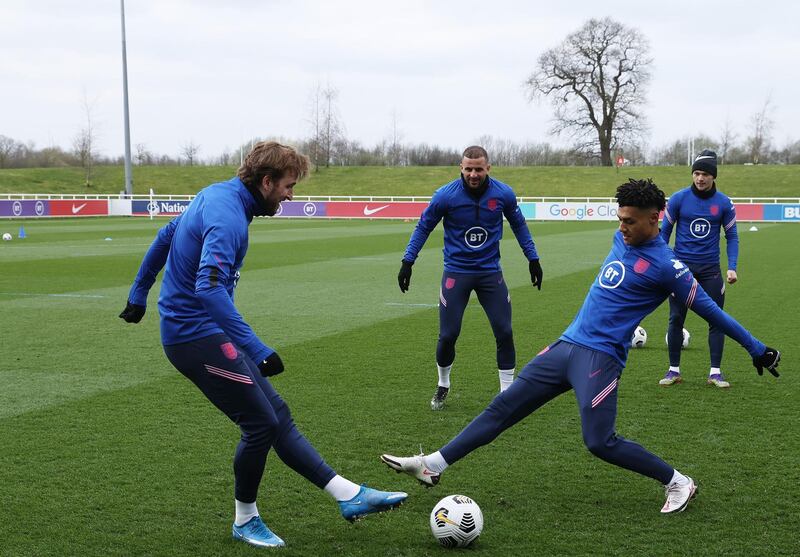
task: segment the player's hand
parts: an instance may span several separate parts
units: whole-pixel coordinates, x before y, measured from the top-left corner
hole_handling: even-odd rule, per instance
[[[776,349],[768,347],[767,346],[765,351],[761,356],[753,358],[753,364],[756,368],[758,374],[763,376],[763,369],[765,368],[774,376],[778,378],[779,374],[776,370],[781,358],[781,353]]]
[[[543,274],[539,259],[536,259],[529,261],[529,270],[531,278],[532,285],[538,288],[538,290],[541,290]]]
[[[728,270],[727,273],[726,279],[728,284],[732,284],[736,282],[737,282],[738,278],[737,274],[735,270]]]
[[[146,310],[145,306],[134,304],[128,301],[125,308],[119,315],[120,318],[129,323],[139,323],[145,314]]]
[[[401,292],[405,292],[409,289],[412,272],[412,265],[414,264],[405,260],[402,260],[401,264],[401,268],[398,274],[398,282]]]
[[[257,365],[262,376],[267,377],[273,376],[279,374],[284,371],[285,368],[281,359],[277,352],[274,352]]]

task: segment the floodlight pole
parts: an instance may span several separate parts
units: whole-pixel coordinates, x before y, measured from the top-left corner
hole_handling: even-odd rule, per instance
[[[126,44],[125,23],[124,0],[120,0],[121,10],[122,53],[123,87],[124,119],[125,155],[124,161],[125,175],[125,193],[128,198],[133,195],[131,168],[131,157],[130,136],[129,115],[128,92]]]

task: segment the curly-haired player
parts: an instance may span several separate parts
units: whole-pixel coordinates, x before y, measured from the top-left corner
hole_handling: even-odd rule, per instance
[[[638,444],[618,435],[614,429],[617,410],[617,388],[626,360],[632,332],[642,319],[672,295],[741,344],[750,354],[760,375],[766,367],[774,376],[781,355],[777,350],[767,347],[717,306],[699,286],[687,267],[679,261],[660,235],[658,225],[659,213],[665,206],[665,194],[650,180],[631,180],[617,188],[619,230],[615,233],[611,251],[605,260],[577,316],[559,339],[542,350],[520,373],[518,379],[452,440],[436,452],[426,456],[398,457],[385,454],[381,458],[392,469],[410,474],[426,485],[436,485],[443,470],[479,447],[489,443],[505,430],[560,394],[573,389],[579,406],[584,442],[591,453],[608,462],[652,478],[665,485],[667,498],[660,512],[670,513],[683,511],[697,491],[695,482]]]

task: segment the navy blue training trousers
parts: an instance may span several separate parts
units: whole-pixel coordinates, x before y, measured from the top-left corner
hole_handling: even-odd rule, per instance
[[[559,340],[544,350],[525,366],[509,388],[495,397],[489,406],[440,451],[446,462],[451,465],[477,448],[491,442],[503,432],[555,397],[571,389],[575,392],[581,419],[583,440],[590,453],[608,462],[668,484],[675,470],[661,459],[638,444],[616,434],[615,427],[617,408],[617,389],[622,370],[620,363],[608,354]]]
[[[682,333],[688,309],[685,303],[676,300],[674,296],[669,296],[669,303],[670,311],[667,340],[670,366],[680,366],[683,335]],[[724,293],[725,289],[720,266],[716,264],[687,264],[692,274],[703,289],[720,308],[724,307],[725,298]],[[710,367],[720,368],[722,359],[725,336],[723,331],[714,325],[708,324],[708,343],[710,351]]]
[[[485,274],[471,274],[453,273],[445,271],[442,277],[439,302],[440,328],[436,354],[437,364],[444,367],[451,365],[455,358],[455,345],[461,330],[463,315],[473,289],[489,320],[496,341],[497,361],[498,369],[511,369],[515,367],[515,349],[513,340],[511,303],[509,293],[501,271]]]
[[[237,500],[247,503],[255,502],[259,485],[262,477],[268,452],[272,447],[284,463],[321,489],[336,475],[309,442],[296,428],[287,405],[266,378],[262,377],[255,363],[232,343],[226,335],[215,334],[186,343],[164,346],[165,354],[174,367],[195,384],[210,401],[241,429],[241,438],[234,455],[235,496]]]

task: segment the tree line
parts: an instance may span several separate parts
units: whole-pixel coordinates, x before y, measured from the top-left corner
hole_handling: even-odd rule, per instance
[[[202,145],[192,143],[173,155],[153,153],[140,143],[134,151],[132,164],[142,166],[239,165],[241,157],[248,152],[251,144],[262,139],[273,139],[293,145],[311,157],[315,167],[336,166],[455,166],[461,161],[461,148],[442,147],[425,143],[412,144],[396,143],[386,140],[369,147],[341,135],[335,139],[321,157],[319,144],[311,138],[295,140],[282,137],[254,138],[240,147],[202,158]],[[783,147],[768,147],[760,149],[756,161],[749,140],[734,144],[723,136],[714,137],[701,135],[679,139],[647,151],[640,145],[621,146],[614,152],[615,158],[622,157],[626,165],[687,165],[687,145],[694,144],[696,153],[707,147],[716,151],[722,164],[800,164],[800,140],[787,142]],[[556,146],[547,142],[520,143],[483,135],[474,141],[488,149],[494,166],[600,166],[600,159],[577,148]],[[91,161],[92,165],[123,165],[123,156],[107,156],[96,153],[89,154],[85,147],[69,149],[53,146],[38,148],[31,142],[25,143],[0,134],[0,168],[18,168],[85,167]]]

